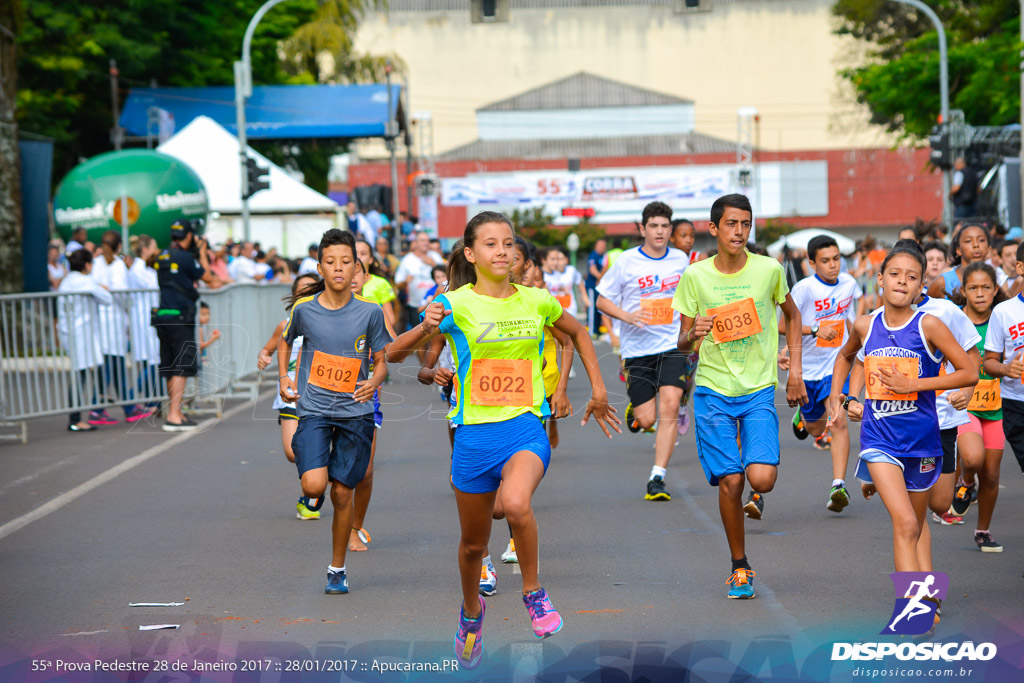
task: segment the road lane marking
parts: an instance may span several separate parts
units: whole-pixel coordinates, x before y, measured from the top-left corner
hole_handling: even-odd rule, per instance
[[[59,510],[87,493],[129,471],[158,455],[211,428],[220,420],[226,420],[248,409],[251,405],[247,402],[225,411],[222,418],[213,417],[199,423],[198,427],[192,432],[181,433],[126,460],[25,514],[0,526],[0,541],[31,523]],[[271,396],[273,392],[266,392],[257,398],[257,403]]]
[[[49,464],[32,473],[19,478],[5,485],[0,491],[0,496],[6,493],[10,490],[33,481],[41,476],[72,462],[71,458]]]

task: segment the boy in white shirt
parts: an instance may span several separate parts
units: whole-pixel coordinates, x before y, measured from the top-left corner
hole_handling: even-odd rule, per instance
[[[685,253],[669,246],[672,209],[662,202],[652,202],[643,209],[641,231],[645,244],[624,252],[602,278],[597,288],[597,308],[606,315],[622,322],[620,345],[630,402],[625,415],[626,426],[633,432],[651,428],[660,417],[655,440],[655,462],[649,478],[645,500],[666,502],[672,498],[665,488],[664,480],[677,435],[677,417],[682,396],[688,355],[677,350],[680,314],[672,309],[672,299],[683,272],[690,262]]]
[[[809,401],[794,416],[793,427],[798,439],[806,439],[808,434],[814,435],[817,444],[826,431],[827,414],[826,405],[832,386],[832,372],[837,356],[849,335],[848,326],[863,292],[853,277],[841,271],[841,256],[836,240],[824,235],[812,238],[807,247],[808,259],[816,274],[796,282],[791,291],[792,300],[800,310],[802,330],[802,374]],[[839,414],[831,426],[831,441],[826,443],[831,452],[833,476],[827,509],[839,513],[849,504],[850,498],[844,482],[849,456],[849,433],[845,416]]]

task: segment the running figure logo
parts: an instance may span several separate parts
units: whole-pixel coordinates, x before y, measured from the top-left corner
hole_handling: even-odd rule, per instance
[[[940,601],[945,598],[948,590],[949,580],[947,574],[940,572],[894,572],[889,575],[893,581],[896,597],[893,611],[888,624],[881,634],[921,635],[932,629],[936,622],[936,612],[940,605]]]

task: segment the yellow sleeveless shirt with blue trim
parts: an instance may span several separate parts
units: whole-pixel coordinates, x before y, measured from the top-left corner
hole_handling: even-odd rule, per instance
[[[448,417],[455,425],[503,422],[530,411],[542,418],[550,415],[542,372],[542,358],[545,352],[544,327],[552,324],[564,313],[561,305],[547,290],[515,285],[516,293],[504,300],[476,294],[471,283],[453,292],[447,292],[434,299],[452,312],[442,320],[439,330],[447,339],[455,363],[456,373],[454,378],[458,400]],[[521,359],[530,361],[532,368],[532,406],[475,405],[473,398],[473,361],[483,359]]]

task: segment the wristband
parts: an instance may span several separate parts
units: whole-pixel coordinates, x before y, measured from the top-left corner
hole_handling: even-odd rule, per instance
[[[284,375],[279,377],[279,381],[286,378],[289,378],[289,375]]]

